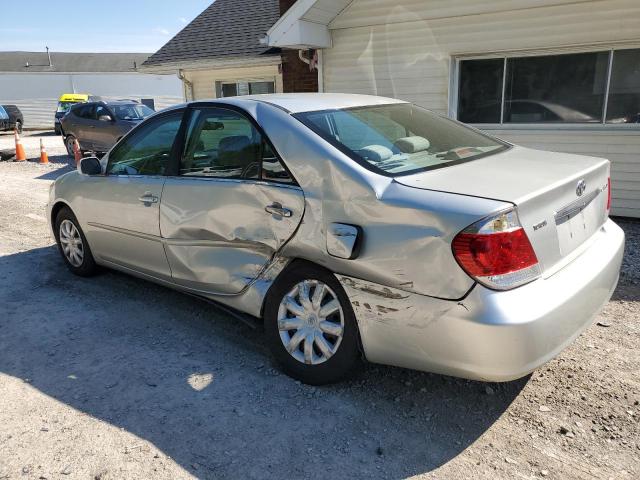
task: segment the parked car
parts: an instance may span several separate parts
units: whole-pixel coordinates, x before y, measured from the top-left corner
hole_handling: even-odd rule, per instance
[[[61,119],[61,131],[69,155],[73,157],[73,146],[76,139],[78,140],[81,150],[102,153],[106,152],[131,129],[147,117],[155,113],[150,108],[132,100],[121,100],[117,101],[103,101],[82,103],[72,106],[69,112]]]
[[[87,277],[102,265],[218,302],[263,319],[266,338],[277,361],[289,375],[313,385],[336,381],[354,369],[362,358],[375,362],[475,379],[505,381],[521,377],[553,358],[587,327],[616,287],[623,253],[624,233],[608,216],[610,205],[609,163],[606,159],[538,151],[512,145],[406,102],[386,98],[340,94],[284,94],[201,101],[166,110],[146,120],[118,142],[103,159],[82,159],[77,170],[59,178],[51,188],[48,217],[63,260],[72,272]]]
[[[24,122],[23,114],[17,106],[10,104],[0,106],[7,113],[8,119],[5,124],[4,130],[12,130],[17,129],[19,133],[22,133]]]
[[[8,129],[9,121],[9,115],[3,107],[4,106],[0,105],[0,131],[4,131],[4,130]]]
[[[71,107],[79,103],[84,103],[90,101],[90,94],[78,94],[74,93],[72,94],[62,94],[59,98],[54,118],[54,128],[55,134],[61,134],[61,128],[60,126],[61,120],[69,111]]]

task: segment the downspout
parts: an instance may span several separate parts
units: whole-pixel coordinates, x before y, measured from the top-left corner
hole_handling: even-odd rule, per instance
[[[185,97],[185,101],[189,101],[193,100],[193,85],[194,84],[185,78],[183,70],[179,69],[177,74],[178,78],[182,81],[183,85],[183,93]]]
[[[319,48],[318,53],[318,60],[317,64],[318,76],[318,93],[324,93],[324,61],[323,56],[324,50]]]
[[[317,55],[317,62],[315,66],[317,71],[318,79],[318,92],[324,92],[323,65],[323,49],[314,49]],[[298,55],[300,60],[306,64],[311,66],[311,59],[305,57],[303,53],[306,51],[312,51],[309,49],[305,50],[298,50]]]

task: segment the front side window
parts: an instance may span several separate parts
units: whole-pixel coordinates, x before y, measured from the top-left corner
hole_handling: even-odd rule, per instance
[[[458,104],[457,117],[460,121],[478,124],[529,124],[552,123],[587,124],[610,123],[640,123],[640,49],[628,49],[585,53],[463,60],[459,64]]]
[[[248,118],[236,111],[222,108],[207,108],[193,110],[188,130],[188,139],[180,167],[180,175],[190,176],[271,180],[289,183],[292,181],[286,170],[267,141]]]
[[[179,111],[160,116],[139,127],[130,135],[124,138],[114,149],[110,154],[107,169],[107,174],[116,175],[164,175],[169,166],[172,148],[181,124],[183,112]]]
[[[102,105],[98,105],[96,109],[96,113],[95,115],[97,119],[101,119],[101,117],[111,117],[111,113],[108,109],[108,108]]]
[[[369,169],[388,176],[398,176],[452,165],[472,160],[505,150],[509,147],[501,142],[458,123],[434,114],[420,107],[408,103],[303,113],[294,115],[312,130],[354,159]]]
[[[9,117],[5,109],[0,104],[0,119],[5,120],[9,119]]]
[[[126,104],[124,105],[113,105],[112,108],[118,120],[130,120],[137,121],[146,118],[155,113],[154,111],[145,105],[141,104]]]

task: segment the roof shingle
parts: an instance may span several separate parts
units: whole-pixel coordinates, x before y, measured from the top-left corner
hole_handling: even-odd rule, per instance
[[[149,57],[144,66],[155,66],[169,63],[238,57],[249,57],[275,53],[260,43],[259,39],[279,19],[279,0],[217,0],[205,10],[157,52]]]

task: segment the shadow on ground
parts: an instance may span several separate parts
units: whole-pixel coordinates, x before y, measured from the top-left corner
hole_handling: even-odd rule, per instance
[[[0,257],[0,371],[29,381],[31,385],[54,399],[152,442],[186,470],[200,477],[264,478],[270,477],[402,478],[431,471],[459,454],[493,425],[520,392],[528,379],[493,386],[488,395],[485,384],[388,367],[368,366],[355,379],[338,385],[316,388],[301,385],[276,371],[262,342],[261,332],[194,298],[127,276],[109,271],[90,279],[75,278],[65,268],[53,246]]]

